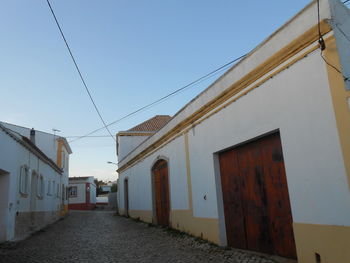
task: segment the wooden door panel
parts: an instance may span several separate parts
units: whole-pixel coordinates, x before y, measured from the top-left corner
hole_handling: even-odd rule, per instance
[[[160,190],[161,186],[161,179],[159,174],[159,170],[154,170],[155,189],[155,193],[156,209],[156,213],[158,224],[160,223],[161,217],[162,206],[161,201],[161,194]]]
[[[228,244],[231,246],[289,257],[295,258],[296,254],[292,223],[291,209],[284,165],[282,149],[279,133],[276,133],[219,154],[222,190],[224,205],[225,220]]]
[[[128,180],[125,180],[124,183],[124,197],[125,201],[124,199],[125,203],[124,201],[125,205],[125,214],[128,218],[129,214],[129,193]]]
[[[256,143],[252,143],[244,147],[240,147],[238,150],[238,154],[239,166],[242,178],[244,182],[242,187],[243,199],[243,209],[245,213],[246,236],[248,249],[268,253],[273,252],[272,244],[269,232],[269,222],[267,214],[266,190],[264,186],[264,180],[262,168],[262,162],[260,158],[261,153]]]
[[[269,190],[267,195],[268,203],[269,203],[268,210],[271,227],[270,228],[270,234],[273,241],[275,254],[288,257],[296,258],[296,251],[292,223],[292,219],[289,195],[285,171],[282,149],[279,133],[266,137],[264,141],[261,141],[262,157],[264,161],[264,166],[265,182],[266,186]]]
[[[154,178],[154,185],[155,197],[156,209],[157,223],[160,225],[167,226],[169,225],[170,205],[169,189],[168,170],[167,161],[162,160],[157,163],[152,170]]]
[[[219,157],[222,189],[224,205],[225,222],[226,228],[228,245],[231,246],[243,249],[247,248],[246,243],[246,239],[244,223],[244,216],[242,203],[241,196],[241,180],[238,167],[237,159],[237,155],[235,151],[228,151],[223,153]]]

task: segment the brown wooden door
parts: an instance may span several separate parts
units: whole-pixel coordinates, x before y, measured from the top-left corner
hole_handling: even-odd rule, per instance
[[[228,245],[235,247],[295,258],[296,254],[292,223],[291,211],[281,144],[279,133],[276,133],[238,147],[228,151],[224,152],[219,155],[225,219]]]
[[[125,212],[125,216],[129,217],[129,194],[128,179],[125,179],[124,182],[124,200]]]
[[[156,208],[157,224],[164,226],[169,226],[170,206],[169,190],[168,169],[167,163],[165,160],[161,160],[156,163],[153,169],[154,180],[155,200]]]

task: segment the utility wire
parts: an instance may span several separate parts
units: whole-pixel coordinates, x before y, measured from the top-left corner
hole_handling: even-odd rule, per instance
[[[335,70],[340,74],[341,74],[344,80],[344,81],[348,81],[349,78],[344,76],[342,72],[335,66],[327,61],[323,54],[323,52],[326,48],[325,42],[323,38],[323,36],[321,32],[320,23],[320,0],[317,0],[317,10],[318,26],[319,40],[318,40],[320,47],[321,52],[320,53],[321,58],[322,58],[327,65],[331,67]],[[350,0],[346,0],[346,1],[342,3],[345,3],[347,2],[350,1]]]
[[[103,128],[104,128],[108,131],[109,135],[113,138],[114,141],[116,141],[115,137],[113,136],[105,122],[93,98],[81,72],[77,63],[75,59],[68,43],[62,30],[57,18],[51,5],[49,1],[50,0],[46,0],[46,1],[48,5],[58,28],[64,41],[71,58],[79,75],[81,80],[90,99],[96,111],[104,126]]]
[[[245,54],[241,56],[208,73],[201,77],[180,88],[154,101],[118,119],[106,125],[107,127],[115,124],[125,119],[138,113],[159,103],[167,99],[184,90],[189,87],[199,83],[219,73],[224,70],[229,66],[243,58],[248,54]],[[103,129],[105,127],[101,127],[101,128],[96,129],[84,135],[78,137],[74,139],[69,142],[70,143],[89,136]]]
[[[231,61],[209,73],[182,87],[144,106],[116,120],[108,124],[104,122],[100,114],[99,115],[104,125],[103,127],[94,130],[84,135],[80,136],[67,136],[67,138],[75,138],[69,143],[88,137],[106,137],[109,135],[94,136],[90,136],[93,134],[106,128],[115,141],[115,139],[109,131],[108,127],[117,123],[142,111],[159,103],[180,92],[193,85],[197,84],[202,81],[224,69],[228,66],[241,59],[248,54],[245,54]],[[319,43],[321,48],[321,56],[325,63],[335,69],[338,73],[342,74],[341,71],[327,61],[324,57],[322,52],[325,48],[325,45],[323,37],[321,33],[320,24],[320,13],[319,0],[317,0],[318,22]],[[49,6],[64,40],[78,71],[90,97],[92,99],[91,94],[89,92],[85,84],[85,82],[81,75],[80,71],[76,63],[61,29],[58,23],[54,13],[48,0],[47,1]],[[93,100],[92,101],[98,113],[99,112]],[[344,4],[350,1],[350,0],[347,0],[342,3]],[[349,79],[343,76],[345,80]]]
[[[69,142],[73,142],[76,140],[86,138],[94,138],[107,137],[111,137],[108,135],[82,135],[78,136],[65,136],[65,138],[72,138],[72,141]],[[201,83],[201,82],[206,80],[226,70],[227,70],[228,67],[226,67],[217,72],[198,82],[194,84],[193,85]],[[116,123],[126,119],[127,118],[131,117],[133,115],[128,115],[130,116],[125,116],[117,120],[112,123],[108,124],[108,126],[111,125],[116,124]],[[104,129],[104,127],[99,128],[89,133],[90,134],[92,134],[99,131]],[[170,96],[168,97],[162,101],[157,102],[156,104],[150,105],[150,107],[163,102],[164,101],[170,98]],[[147,109],[146,107],[141,110],[143,111]],[[173,94],[172,96],[174,96],[179,93],[175,93],[177,94]],[[142,111],[140,111],[136,113],[140,113]],[[187,88],[189,88],[188,86]],[[182,91],[184,91],[183,89]]]

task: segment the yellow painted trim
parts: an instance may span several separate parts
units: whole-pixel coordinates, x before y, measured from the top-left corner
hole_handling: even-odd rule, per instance
[[[170,226],[173,228],[197,237],[207,240],[216,244],[219,244],[219,223],[217,218],[210,218],[194,217],[193,211],[192,194],[192,187],[190,169],[190,157],[189,150],[188,133],[184,133],[184,141],[186,160],[187,183],[188,187],[188,195],[189,209],[183,210],[170,210]],[[132,218],[139,219],[145,222],[153,223],[153,212],[150,210],[129,210],[129,216]],[[125,209],[119,209],[119,213],[122,215],[125,215]]]
[[[62,140],[59,140],[58,138],[57,143],[58,141],[57,152],[57,166],[61,168],[62,168],[62,148],[63,144]]]
[[[350,226],[319,225],[298,223],[293,223],[293,227],[297,249],[298,261],[300,263],[311,263],[316,262],[315,257],[315,253],[318,253],[321,257],[321,263],[345,263],[350,262]]]
[[[173,139],[181,135],[180,132],[187,128],[187,130],[191,129],[193,125],[199,124],[198,120],[249,86],[271,71],[285,62],[307,47],[314,43],[318,38],[318,30],[317,26],[314,26],[289,44],[277,52],[263,63],[262,63],[215,98],[203,106],[197,111],[185,119],[151,145],[138,154],[116,171],[120,173],[140,160],[152,152],[166,144]],[[240,97],[245,95],[249,92],[268,80],[268,79],[289,67],[293,64],[302,59],[308,54],[318,48],[316,46],[299,56],[291,62],[284,66],[261,81],[258,84],[244,92]],[[331,31],[331,26],[325,21],[320,22],[321,33],[325,34]],[[237,100],[237,97],[232,101],[227,103],[218,109],[215,113],[221,110],[229,104]]]
[[[145,222],[152,223],[153,214],[151,210],[129,210],[129,215],[131,218],[138,219]],[[125,211],[123,209],[119,213],[125,215]]]
[[[173,228],[197,237],[207,240],[216,244],[219,244],[219,232],[218,219],[214,218],[210,218],[192,217],[192,210],[170,210],[170,226]],[[152,223],[152,218],[153,214],[151,210],[129,210],[129,216],[134,219],[138,219],[148,223]],[[124,209],[120,209],[119,212],[121,215],[125,215]]]
[[[120,132],[116,135],[119,136],[149,136],[155,134],[155,132],[144,132],[140,133],[134,132]]]
[[[188,194],[188,198],[189,208],[191,212],[193,211],[193,207],[192,190],[191,174],[190,169],[190,162],[189,147],[188,136],[188,132],[184,133],[184,141],[186,161],[186,172],[187,180]]]
[[[347,175],[348,183],[350,188],[350,122],[350,113],[348,101],[347,101],[350,97],[350,91],[346,90],[344,80],[342,75],[329,65],[326,65],[328,74],[329,83],[333,104],[336,120],[340,142],[345,166]],[[328,63],[335,66],[337,69],[341,70],[338,52],[334,35],[332,37],[326,40],[326,48],[323,52],[324,56]]]
[[[63,205],[62,209],[61,210],[60,215],[63,216],[67,214],[69,210],[68,209],[68,205]]]
[[[172,229],[173,228],[192,235],[209,241],[216,244],[219,244],[219,224],[218,219],[214,218],[193,217],[191,210],[172,210],[170,214],[170,220]]]

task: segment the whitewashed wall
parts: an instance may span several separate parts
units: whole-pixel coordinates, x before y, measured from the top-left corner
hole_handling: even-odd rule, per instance
[[[96,186],[94,184],[90,184],[90,203],[95,204],[96,202]]]
[[[36,130],[35,131],[35,143],[38,148],[48,157],[54,162],[57,163],[57,149],[58,145],[57,140],[59,137],[52,134]],[[64,163],[62,158],[62,164],[64,164],[63,169],[63,175],[59,178],[50,178],[50,180],[60,181],[64,185],[65,189],[68,185],[69,169],[69,154],[66,148],[64,147],[61,148],[64,153],[61,157],[65,156]],[[1,124],[10,129],[21,134],[23,136],[30,138],[30,128],[22,127],[17,125],[1,122]],[[68,203],[68,199],[64,198],[64,204],[67,205]],[[47,187],[47,182],[45,182],[45,186]],[[62,190],[59,191],[62,192]]]
[[[350,225],[350,210],[345,208],[350,206],[350,197],[330,93],[326,69],[318,49],[292,66],[271,79],[261,86],[195,127],[189,133],[190,155],[193,197],[194,216],[201,217],[218,218],[217,199],[215,184],[214,163],[214,153],[277,129],[280,130],[294,222],[333,225]],[[150,171],[153,162],[158,155],[169,157],[171,194],[171,205],[172,209],[186,208],[187,192],[185,176],[185,156],[182,136],[129,169],[120,174],[121,183],[127,175],[129,179],[129,206],[131,210],[152,210]],[[120,186],[121,196],[120,207],[124,207],[123,192],[124,188]],[[202,197],[207,195],[207,201]]]
[[[118,144],[118,159],[121,160],[133,150],[146,139],[150,136],[117,136]]]
[[[327,66],[319,54],[321,50],[317,49],[310,54],[273,77],[260,86],[196,126],[189,131],[190,163],[194,216],[206,218],[219,218],[222,226],[223,214],[220,194],[220,184],[217,188],[219,174],[214,164],[218,152],[279,129],[281,138],[292,211],[293,221],[299,223],[346,226],[350,226],[350,195],[330,91]],[[311,28],[317,22],[316,2],[313,3],[260,46],[254,52],[184,107],[167,125],[156,134],[144,142],[118,164],[121,167],[156,141],[187,117],[198,110],[204,104],[214,98],[285,45]],[[181,136],[120,174],[119,207],[124,209],[124,178],[129,177],[129,210],[152,210],[151,167],[158,155],[166,157],[169,161],[170,173],[171,209],[186,209],[188,198],[185,165],[184,138]],[[339,54],[346,57],[341,60],[345,69],[350,68],[346,62],[349,58],[348,43],[336,32]],[[328,1],[324,0],[321,4],[321,18],[331,18],[329,3],[333,3],[336,9],[338,4],[333,0]],[[350,27],[348,19],[339,20],[345,30]],[[340,17],[348,15],[349,11],[339,8]],[[288,64],[296,55],[284,64]],[[333,18],[333,22],[338,22]]]
[[[77,187],[77,197],[69,197],[69,203],[72,204],[77,204],[86,203],[86,186],[85,182],[81,183],[71,183],[70,182],[69,187]]]
[[[16,212],[27,212],[31,211],[36,212],[54,211],[59,212],[60,208],[61,184],[62,176],[58,173],[50,166],[42,161],[35,155],[33,154],[27,149],[6,134],[4,131],[0,130],[0,169],[6,170],[10,173],[8,185],[3,187],[8,187],[9,191],[8,202],[7,240],[14,239]],[[35,198],[35,210],[30,210],[30,203],[31,195],[36,193],[31,193],[31,175],[33,171],[44,177],[44,190],[43,199]],[[19,190],[20,170],[22,165],[27,165],[29,169],[28,192],[27,198],[20,194]],[[55,180],[55,182],[60,184],[59,193],[55,192],[51,195],[47,195],[47,182],[50,180]]]
[[[45,154],[46,155],[55,162],[56,162],[57,158],[57,144],[56,140],[58,136],[54,137],[53,134],[51,134],[35,130],[36,146],[42,150]],[[30,138],[30,128],[22,127],[17,125],[1,122],[4,126],[10,129],[19,133],[23,136]]]
[[[187,179],[186,172],[184,137],[179,137],[170,144],[161,149],[133,167],[123,172],[119,175],[120,181],[119,179],[118,191],[120,191],[119,200],[119,207],[124,209],[124,179],[128,177],[129,193],[129,210],[152,210],[152,190],[151,170],[154,163],[156,162],[157,158],[168,158],[170,187],[170,192],[171,196],[170,198],[171,204],[170,202],[171,209],[189,209],[188,204]]]

